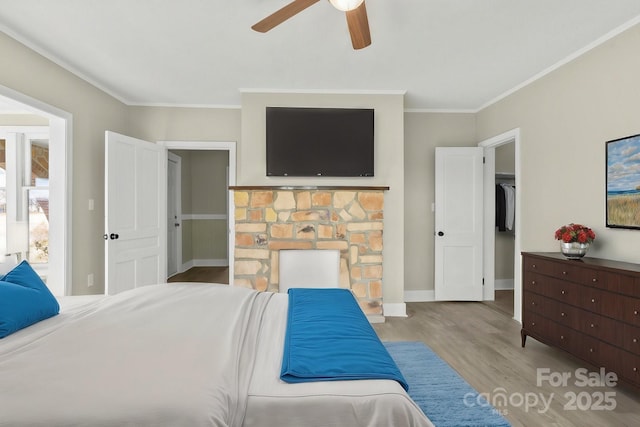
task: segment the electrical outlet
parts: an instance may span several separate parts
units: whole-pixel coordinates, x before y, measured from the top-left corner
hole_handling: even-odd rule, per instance
[[[94,284],[94,275],[93,273],[89,273],[87,279],[87,283],[88,287],[92,287]]]

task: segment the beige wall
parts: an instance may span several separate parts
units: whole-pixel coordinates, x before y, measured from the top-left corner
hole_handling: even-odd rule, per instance
[[[598,235],[589,255],[624,261],[640,262],[640,233],[636,231],[605,228],[605,141],[624,136],[640,133],[639,101],[640,95],[640,26],[636,26],[477,114],[478,141],[517,127],[521,128],[521,180],[518,184],[521,192],[522,249],[526,251],[558,251],[558,244],[553,235],[557,227],[570,222],[581,222],[593,228]]]
[[[476,146],[475,131],[475,114],[417,113],[404,113],[405,131],[405,151],[404,162],[405,196],[404,211],[405,291],[434,291],[434,214],[430,206],[435,202],[435,146]]]
[[[403,303],[404,299],[404,175],[403,171],[404,145],[403,94],[326,94],[314,93],[304,94],[282,93],[246,93],[242,93],[242,140],[238,152],[238,166],[237,181],[238,185],[301,185],[322,186],[345,185],[368,186],[389,186],[390,190],[385,193],[383,268],[383,294],[385,303]],[[320,178],[266,177],[265,168],[265,106],[277,106],[375,108],[374,130],[375,146],[375,176],[364,178]]]
[[[29,114],[0,114],[0,126],[48,126],[49,122],[47,118],[41,116]]]
[[[122,103],[27,48],[0,32],[0,50],[5,58],[10,58],[7,66],[0,67],[0,85],[4,86],[72,114],[73,120],[72,168],[73,172],[72,219],[72,292],[76,294],[104,292],[104,241],[102,237],[104,226],[104,131],[107,129],[127,134],[127,109]],[[95,273],[95,286],[91,288],[86,287],[88,273]],[[95,210],[88,211],[88,199],[95,199]]]

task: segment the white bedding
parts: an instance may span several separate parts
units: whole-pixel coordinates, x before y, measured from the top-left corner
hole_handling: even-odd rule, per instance
[[[285,294],[263,293],[220,285],[190,283],[149,286],[113,296],[77,302],[62,300],[62,313],[0,340],[0,426],[237,426],[428,426],[432,425],[398,383],[387,380],[373,380],[288,384],[279,380],[288,299]]]

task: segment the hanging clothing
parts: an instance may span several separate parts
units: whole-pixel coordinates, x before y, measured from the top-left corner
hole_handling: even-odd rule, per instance
[[[501,184],[496,184],[495,189],[495,205],[496,203],[495,212],[495,224],[499,231],[506,231],[506,198],[505,194],[504,189]]]
[[[504,191],[505,197],[505,229],[512,231],[513,229],[515,217],[515,190],[512,185],[505,184],[501,184]]]

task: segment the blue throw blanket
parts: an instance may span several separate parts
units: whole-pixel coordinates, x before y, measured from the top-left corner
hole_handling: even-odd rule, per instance
[[[350,291],[345,289],[315,289],[291,288],[289,292],[289,306],[281,375],[282,380],[289,383],[365,379],[390,379],[398,381],[404,389],[408,390],[407,382],[384,346],[381,342]]]

